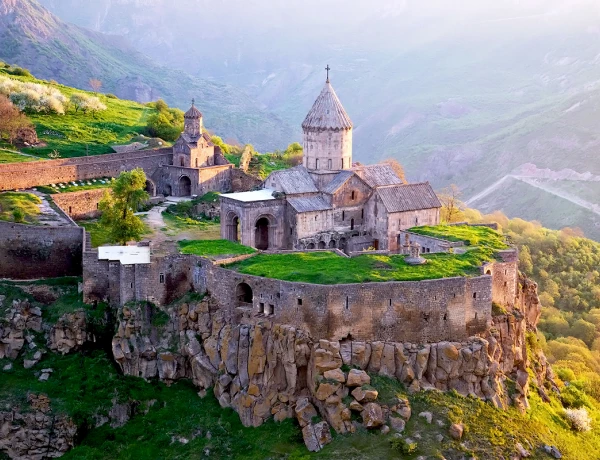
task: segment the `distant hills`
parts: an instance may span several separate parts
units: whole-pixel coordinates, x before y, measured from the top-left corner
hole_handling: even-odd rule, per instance
[[[285,132],[283,145],[300,138],[300,124],[323,84],[325,64],[332,65],[332,81],[355,125],[354,145],[355,159],[368,164],[391,156],[403,164],[410,180],[430,180],[437,189],[456,182],[463,190],[466,201],[478,195],[489,186],[527,163],[557,172],[567,168],[582,174],[600,175],[600,56],[596,45],[600,39],[600,9],[596,0],[506,2],[433,0],[425,2],[382,0],[372,4],[355,0],[306,0],[281,3],[195,0],[96,0],[82,9],[79,0],[39,0],[63,19],[111,35],[113,42],[124,36],[137,49],[159,62],[212,82],[226,83],[246,93],[240,100],[249,100],[246,111],[231,104],[238,115],[229,117],[224,126],[267,144]],[[521,182],[516,187],[499,187],[474,204],[487,210],[499,205],[509,216],[541,221],[546,226],[566,225],[583,228],[588,236],[598,237],[600,216],[570,201],[563,203],[560,220],[552,217],[553,208],[521,205],[522,187],[526,187],[529,199],[550,202],[559,196]],[[592,204],[600,205],[600,198],[590,181],[580,181],[574,186],[556,182],[557,188],[567,187]],[[252,114],[271,123],[255,123]],[[226,112],[215,106],[217,115]],[[272,126],[272,134],[262,128]]]
[[[123,38],[95,32],[64,22],[49,12],[34,0],[0,0],[0,59],[29,69],[39,78],[56,80],[64,84],[90,90],[89,80],[93,78],[102,81],[102,91],[112,93],[122,98],[144,102],[164,98],[168,103],[185,109],[189,106],[191,99],[195,98],[204,113],[206,126],[227,139],[234,139],[243,143],[251,143],[261,150],[266,150],[285,147],[293,136],[291,128],[276,116],[264,109],[244,92],[230,85],[213,82],[190,76],[182,71],[159,66],[127,43]]]

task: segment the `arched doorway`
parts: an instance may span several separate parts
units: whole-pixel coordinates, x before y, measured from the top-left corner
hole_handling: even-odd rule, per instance
[[[156,190],[155,186],[153,182],[149,180],[146,181],[145,191],[152,197],[156,196]]]
[[[190,196],[191,194],[191,181],[189,177],[185,176],[181,176],[179,180],[179,196]]]
[[[167,197],[172,195],[172,189],[171,185],[168,185],[168,184],[164,186],[164,192],[163,194]]]
[[[230,213],[227,218],[227,240],[233,241],[240,242],[240,221],[238,216],[234,213]]]
[[[269,247],[269,227],[270,223],[268,218],[262,217],[256,222],[255,231],[255,247],[260,250],[267,250]]]
[[[335,240],[330,240],[329,244],[328,245],[329,248],[334,248],[336,247]]]
[[[346,240],[345,238],[341,238],[339,241],[338,248],[345,252],[346,249]]]
[[[251,288],[248,284],[244,283],[239,283],[236,288],[236,300],[237,306],[247,306],[252,304],[253,298],[253,293]]]
[[[318,244],[318,249],[325,249],[326,247],[326,243],[324,241],[320,241]]]
[[[310,250],[315,249],[315,244],[313,243],[309,243],[306,248],[306,249]]]

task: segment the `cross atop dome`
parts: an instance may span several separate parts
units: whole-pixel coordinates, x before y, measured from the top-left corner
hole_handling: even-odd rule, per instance
[[[329,72],[331,69],[329,65],[327,65],[327,67],[325,69],[327,73],[327,76],[326,83],[329,83],[330,82],[329,77]]]

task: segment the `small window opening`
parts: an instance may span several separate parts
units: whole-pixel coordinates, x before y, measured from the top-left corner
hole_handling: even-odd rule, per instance
[[[351,194],[351,200],[355,200],[355,195],[356,195],[355,191],[352,191]]]
[[[478,313],[475,313],[475,319],[479,318],[478,317]]]
[[[389,305],[391,308],[392,304],[392,299],[389,299]]]
[[[349,297],[346,297],[345,305],[345,309],[348,310],[349,308]]]
[[[165,275],[164,273],[160,273],[159,276],[159,282],[160,284],[164,284],[165,282]]]
[[[303,299],[299,298],[297,300],[297,304],[300,306],[304,305],[303,304]]]
[[[477,297],[477,293],[475,293],[477,292],[473,293],[473,299],[476,299]]]
[[[361,219],[364,219],[364,209],[362,209],[361,212]]]
[[[260,304],[259,302],[259,312],[260,314],[264,314],[265,312],[265,305],[262,301]]]
[[[73,207],[69,206],[69,214],[73,213],[72,212],[72,208]]]
[[[354,220],[352,217],[351,222],[351,230],[354,230]]]
[[[507,287],[507,281],[505,281],[504,284],[505,287]]]
[[[268,308],[267,315],[270,316],[274,315],[274,306],[273,304],[269,304]]]
[[[346,220],[345,219],[345,211],[342,211],[342,221]]]
[[[447,319],[447,314],[446,312],[443,316],[443,320],[446,321]]]
[[[133,283],[130,283],[131,288],[133,289]]]

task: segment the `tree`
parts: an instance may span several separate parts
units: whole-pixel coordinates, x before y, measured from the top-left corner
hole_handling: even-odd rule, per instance
[[[405,172],[403,167],[397,160],[389,158],[389,159],[384,160],[382,163],[390,166],[396,174],[402,181],[402,182],[406,184],[407,182],[405,175]]]
[[[95,93],[99,92],[102,87],[102,81],[101,81],[98,79],[93,78],[89,80],[89,82],[90,86]]]
[[[0,139],[6,139],[11,145],[14,141],[19,140],[32,144],[37,142],[37,137],[34,127],[25,114],[24,114],[6,97],[0,94]]]
[[[147,126],[150,136],[154,137],[158,137],[167,141],[175,141],[184,128],[184,115],[181,110],[174,108],[169,108],[165,102],[160,100],[155,103],[155,105],[157,112],[149,116],[148,119]]]
[[[461,192],[457,185],[453,184],[442,190],[440,194],[438,195],[442,204],[441,219],[443,222],[450,223],[459,222],[465,218],[462,209],[464,207],[460,201]]]
[[[93,96],[89,96],[83,93],[75,93],[71,95],[70,101],[76,112],[80,110],[84,113],[90,112],[94,113],[98,111],[106,110],[107,108],[98,98]]]
[[[149,199],[149,195],[145,192],[146,176],[142,168],[137,168],[131,171],[122,172],[111,186],[112,193],[105,192],[104,196],[99,205],[102,215],[99,224],[107,230],[110,242],[119,243],[123,245],[132,240],[139,241],[144,231],[144,225],[141,219],[134,215],[140,205]]]

